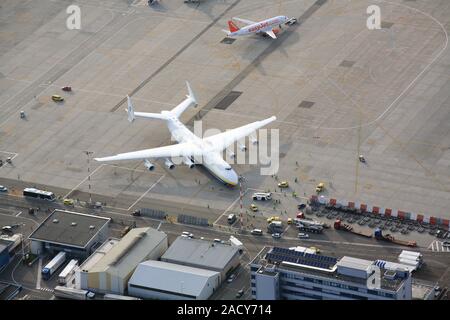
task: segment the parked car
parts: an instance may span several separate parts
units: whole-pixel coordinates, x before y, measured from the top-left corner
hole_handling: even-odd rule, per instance
[[[309,235],[305,233],[298,233],[298,238],[304,239],[309,238]]]
[[[52,95],[52,100],[56,102],[60,102],[64,101],[64,98],[58,95]]]
[[[450,247],[450,241],[444,241],[442,245],[444,247]]]
[[[239,298],[243,296],[244,292],[244,290],[242,289],[240,290],[236,293],[236,298]]]
[[[8,190],[5,186],[1,185],[0,186],[0,192],[7,192]]]
[[[63,200],[63,204],[65,205],[72,206],[74,205],[74,201],[73,199],[69,199],[67,198]]]
[[[230,283],[236,278],[236,275],[234,274],[232,274],[228,277],[227,282]]]
[[[250,209],[254,212],[258,211],[258,207],[254,204],[251,204],[250,207]]]
[[[279,183],[278,182],[278,187],[281,188],[287,188],[289,187],[289,183],[287,181],[283,181]]]
[[[274,239],[278,239],[281,238],[281,234],[279,233],[273,233],[272,236]]]

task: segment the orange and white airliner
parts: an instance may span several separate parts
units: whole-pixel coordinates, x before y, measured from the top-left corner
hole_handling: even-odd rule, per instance
[[[286,24],[290,22],[294,22],[295,19],[291,19],[286,16],[277,16],[258,22],[252,21],[235,17],[228,21],[229,30],[223,30],[227,35],[228,37],[245,36],[253,34],[257,34],[261,33],[266,34],[272,38],[276,40],[276,35],[280,30],[274,28],[278,26],[281,30],[281,25]],[[240,28],[236,25],[234,21],[237,21],[246,25],[245,27]]]

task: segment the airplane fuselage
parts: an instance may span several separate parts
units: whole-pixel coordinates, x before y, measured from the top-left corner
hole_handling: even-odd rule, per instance
[[[279,16],[271,18],[249,25],[242,28],[237,31],[229,33],[229,36],[243,36],[261,32],[270,31],[277,26],[281,25],[287,22],[288,18],[285,16]]]
[[[234,186],[238,184],[238,175],[224,159],[223,161],[222,155],[218,152],[212,151],[207,153],[202,158],[201,164],[212,174],[218,179],[227,185]],[[168,117],[167,122],[167,126],[173,137],[178,143],[190,142],[196,145],[200,148],[206,150],[210,149],[213,146],[206,145],[205,141],[198,137],[191,131],[175,116],[170,116],[170,112],[167,112]],[[165,114],[164,110],[161,114]]]

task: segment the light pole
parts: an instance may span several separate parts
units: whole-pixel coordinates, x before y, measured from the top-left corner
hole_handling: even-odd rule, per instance
[[[243,222],[244,224],[243,217],[243,183],[245,180],[243,176],[241,175],[240,174],[238,181],[239,181],[240,191],[240,223],[241,231],[243,228]]]
[[[94,153],[90,151],[84,151],[87,157],[87,163],[88,175],[88,179],[89,197],[89,205],[93,204],[92,203],[91,187],[90,172],[90,155],[91,155]]]

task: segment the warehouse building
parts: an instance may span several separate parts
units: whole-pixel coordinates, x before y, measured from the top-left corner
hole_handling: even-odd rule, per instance
[[[229,274],[239,265],[240,261],[239,247],[231,246],[226,244],[216,243],[198,239],[194,239],[182,237],[178,237],[164,254],[161,258],[161,261],[197,268],[220,272],[220,282],[224,281]]]
[[[379,274],[372,273],[377,269],[373,261],[345,256],[340,259],[314,254],[299,252],[285,248],[273,247],[265,250],[251,262],[251,287],[253,299],[262,300],[276,300],[280,299],[295,300],[410,300],[412,296],[412,280],[410,272],[405,269],[381,269]]]
[[[31,252],[37,255],[47,252],[54,254],[55,252],[64,251],[73,256],[77,256],[83,258],[87,257],[91,252],[108,238],[110,218],[96,216],[68,211],[54,210],[39,226],[29,237]]]
[[[220,273],[213,271],[190,267],[159,261],[146,261],[139,264],[130,280],[128,284],[128,291],[129,295],[146,299],[171,300],[206,300],[212,295],[220,284]]]
[[[151,228],[135,228],[128,232],[121,240],[115,239],[109,239],[90,256],[80,267],[75,276],[77,288],[82,289],[89,290],[100,293],[111,293],[123,295],[127,288],[127,283],[133,272],[140,262],[151,259],[159,259],[168,246],[167,234]]]

